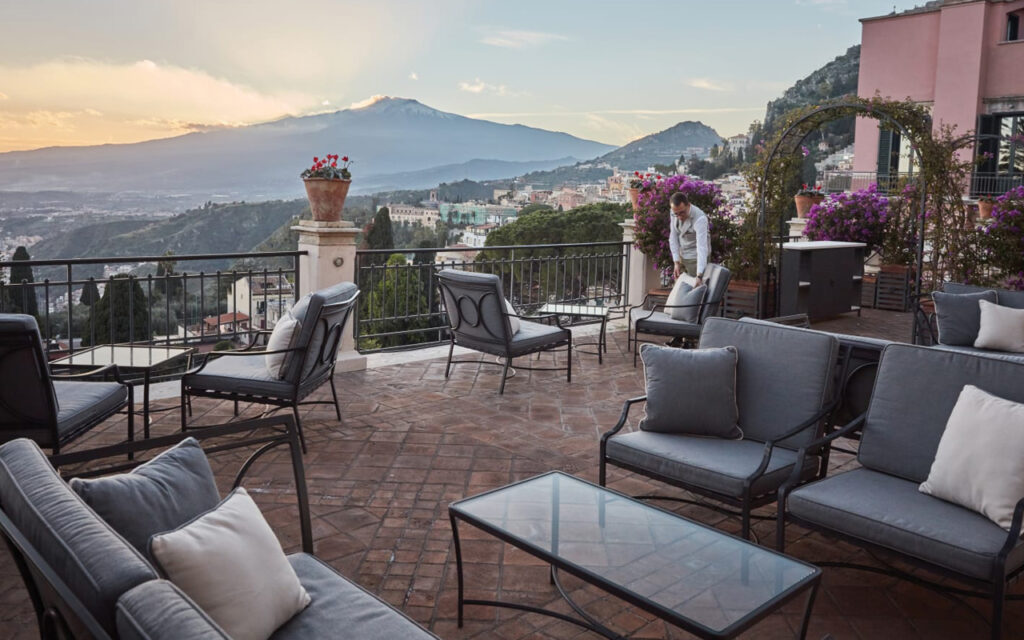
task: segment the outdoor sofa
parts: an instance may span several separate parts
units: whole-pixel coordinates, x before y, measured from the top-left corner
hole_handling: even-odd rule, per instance
[[[918,491],[919,485],[927,479],[952,410],[966,384],[1013,402],[1024,403],[1024,364],[1010,360],[920,346],[892,344],[884,348],[867,414],[826,436],[802,445],[797,457],[808,462],[823,454],[835,439],[860,430],[861,438],[857,459],[861,467],[800,486],[805,478],[794,472],[778,491],[777,549],[784,550],[786,523],[792,522],[823,531],[867,548],[893,552],[911,563],[959,579],[979,588],[993,599],[993,638],[999,638],[1006,583],[1024,569],[1024,544],[1020,537],[1024,500],[1017,502],[1009,532],[980,513]]]
[[[1024,362],[1024,354],[978,348],[970,344],[978,334],[978,318],[962,317],[963,311],[954,307],[944,320],[938,311],[926,312],[919,304],[915,310],[915,319],[918,329],[918,343],[924,345],[952,351],[981,355],[986,355]],[[941,287],[937,297],[934,292],[926,295],[931,297],[937,308],[941,305],[941,295],[964,296],[977,296],[994,291],[994,301],[1000,306],[1016,309],[1024,309],[1024,291],[1017,291],[949,282],[944,282]],[[941,326],[944,321],[952,323],[954,331],[953,338],[944,337]]]
[[[106,522],[62,479],[36,444],[23,438],[0,445],[0,531],[15,560],[35,608],[42,638],[81,638],[139,640],[169,640],[174,639],[227,640],[229,636],[181,590],[160,575],[146,555]],[[217,425],[196,433],[199,439],[227,435],[237,437],[228,444],[213,446],[209,450],[247,446],[247,441],[236,436],[268,432],[259,441],[265,444],[244,464],[236,485],[254,460],[276,442],[289,444],[295,471],[304,552],[289,555],[286,559],[311,598],[310,604],[274,631],[272,639],[350,638],[362,640],[437,638],[392,607],[355,584],[312,555],[312,538],[296,428],[291,416]],[[165,446],[181,436],[162,436],[151,440]],[[148,446],[144,441],[127,445],[138,453]],[[75,462],[77,453],[63,455],[61,462]],[[117,453],[126,446],[108,447],[106,453]],[[95,457],[98,449],[84,453]]]

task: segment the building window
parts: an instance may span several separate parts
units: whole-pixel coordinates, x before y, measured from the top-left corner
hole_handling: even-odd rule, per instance
[[[979,132],[978,151],[981,161],[976,172],[972,192],[978,194],[1000,194],[1021,183],[1024,178],[1024,112],[1003,114],[983,115],[979,117],[978,134]]]
[[[1016,41],[1020,39],[1020,14],[1016,13],[1007,13],[1006,36],[1006,41]]]

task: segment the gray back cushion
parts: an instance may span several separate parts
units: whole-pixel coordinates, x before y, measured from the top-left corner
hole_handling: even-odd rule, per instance
[[[102,626],[113,635],[115,630],[115,605],[119,597],[134,586],[159,577],[142,556],[84,503],[57,474],[36,444],[26,439],[18,439],[0,446],[0,506],[13,523]]]
[[[833,373],[838,351],[838,340],[829,334],[805,331],[775,324],[742,322],[721,318],[709,318],[704,324],[699,343],[700,348],[735,346],[738,352],[737,379],[737,396],[739,412],[739,425],[746,439],[765,441],[774,438],[808,420],[821,410],[832,398]],[[821,431],[822,422],[780,443],[787,448],[795,449],[811,441]]]
[[[897,344],[891,344],[883,352],[862,434],[858,458],[864,467],[904,478],[919,483],[927,478],[949,416],[964,386],[970,384],[999,397],[1016,402],[1024,402],[1024,363],[934,348]]]
[[[438,278],[450,324],[454,330],[457,342],[470,346],[481,344],[504,345],[511,335],[511,329],[504,307],[504,298],[501,281],[497,275],[445,269],[438,273]]]
[[[940,344],[966,346],[972,346],[980,329],[980,300],[985,300],[993,303],[997,303],[997,294],[993,289],[979,292],[963,293],[934,292],[932,296],[935,306],[938,330],[938,340]]]
[[[339,314],[345,320],[351,307],[331,311],[327,317],[328,325],[326,330],[322,321],[323,306],[341,302],[350,298],[359,290],[353,282],[342,282],[330,287],[316,291],[302,298],[291,310],[291,314],[299,323],[299,330],[294,333],[290,348],[304,348],[307,353],[297,352],[287,354],[282,368],[284,372],[283,380],[293,383],[308,377],[318,365],[317,359],[327,334],[339,320]],[[327,345],[335,347],[335,354],[337,345]]]
[[[1003,289],[995,289],[997,296],[997,302],[999,305],[1017,309],[1024,309],[1024,291],[1018,291]],[[942,284],[942,291],[954,294],[980,293],[992,289],[991,287],[987,287],[949,282]]]
[[[152,535],[172,530],[217,506],[220,497],[210,465],[198,442],[193,438],[189,438],[128,473],[94,479],[71,479],[70,485],[92,509],[139,551],[148,555],[148,540]]]
[[[737,350],[733,347],[694,350],[670,348],[644,344],[641,349],[646,385],[646,415],[638,427],[647,431],[738,439],[743,435],[738,426],[736,391]]]
[[[719,315],[719,309],[731,279],[731,271],[722,265],[711,263],[706,266],[704,281],[708,288],[705,299],[708,303],[702,309],[698,322],[703,323],[705,319]]]
[[[119,640],[174,640],[185,638],[192,640],[230,640],[229,636],[174,584],[166,580],[154,580],[137,586],[121,596],[117,603],[116,622]]]
[[[38,427],[40,434],[32,437],[43,446],[52,446],[58,406],[50,377],[38,327],[34,317],[23,314],[0,314],[0,424],[23,432]]]

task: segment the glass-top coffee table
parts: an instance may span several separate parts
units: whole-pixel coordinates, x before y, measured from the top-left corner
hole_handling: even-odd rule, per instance
[[[450,504],[449,509],[455,544],[458,578],[458,621],[462,627],[464,604],[507,607],[556,617],[613,639],[623,637],[601,624],[570,599],[557,580],[557,571],[565,571],[687,631],[704,638],[733,638],[794,598],[806,593],[806,603],[799,638],[804,638],[821,574],[819,568],[560,472],[552,472]],[[580,617],[511,602],[465,599],[458,524],[461,520],[551,564],[555,585]]]
[[[149,395],[151,382],[172,379],[179,376],[188,366],[190,354],[195,350],[190,347],[173,347],[165,346],[116,344],[114,345],[101,345],[85,349],[51,362],[50,367],[78,371],[115,364],[128,380],[141,380],[143,384],[143,423],[144,437],[149,438],[150,420]]]
[[[610,308],[605,306],[578,305],[547,303],[537,311],[541,314],[551,314],[561,316],[570,316],[582,320],[571,322],[569,326],[575,326],[600,322],[600,329],[598,338],[596,355],[599,359],[599,364],[603,364],[603,353],[607,353],[607,341],[606,337]],[[584,351],[579,347],[593,347],[595,343],[578,343],[573,346],[579,351],[593,354],[593,351]]]

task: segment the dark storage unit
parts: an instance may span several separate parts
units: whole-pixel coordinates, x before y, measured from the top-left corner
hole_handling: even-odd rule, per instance
[[[860,312],[861,304],[866,245],[861,243],[824,241],[787,243],[783,245],[780,285],[781,289],[780,315],[806,313],[812,322],[852,311]]]

